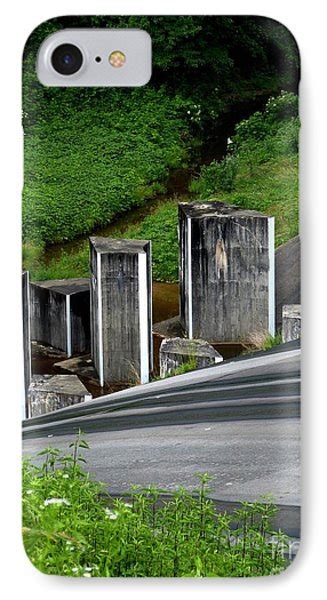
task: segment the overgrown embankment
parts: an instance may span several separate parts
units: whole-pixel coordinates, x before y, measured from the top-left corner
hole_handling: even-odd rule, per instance
[[[214,161],[202,167],[191,183],[188,199],[195,201],[216,199],[250,209],[254,209],[275,217],[276,225],[276,246],[280,245],[298,234],[299,211],[298,192],[298,140],[299,124],[297,102],[297,96],[286,92],[277,97],[270,99],[262,112],[256,112],[248,119],[241,121],[236,127],[235,136],[229,141],[227,154],[222,161]],[[145,239],[151,239],[153,248],[153,276],[156,281],[178,281],[178,264],[177,211],[178,197],[165,202],[138,223],[130,226],[124,231],[116,230],[114,236]],[[88,276],[88,245],[86,240],[85,245],[76,252],[63,249],[60,259],[45,264],[42,252],[31,246],[25,248],[25,266],[31,269],[31,276],[37,279]]]

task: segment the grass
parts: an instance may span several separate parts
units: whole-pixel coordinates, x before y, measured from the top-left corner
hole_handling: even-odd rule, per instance
[[[260,351],[265,351],[269,350],[278,345],[282,344],[282,335],[279,331],[274,337],[268,332],[264,330],[258,330],[249,333],[246,342],[244,342],[248,348],[243,352],[246,354],[255,350]]]
[[[133,224],[121,230],[117,228],[110,236],[119,238],[140,239],[152,239],[153,276],[154,280],[171,282],[178,281],[178,249],[177,226],[177,208],[178,200],[174,198],[170,201],[166,202],[152,213],[147,216],[138,224]],[[74,277],[89,277],[89,248],[88,239],[76,249],[63,246],[60,256],[52,259],[48,260],[45,247],[29,244],[23,244],[23,260],[24,268],[30,271],[31,280],[60,279]]]
[[[236,179],[235,190],[229,193],[223,191],[219,196],[219,200],[245,208],[260,211],[267,215],[275,217],[275,242],[277,247],[281,245],[298,234],[299,218],[298,183],[298,156],[281,157],[258,165],[253,176],[247,163],[241,164],[239,173]]]
[[[272,502],[242,503],[241,508],[230,515],[217,512],[208,495],[210,477],[206,474],[199,475],[199,486],[191,493],[179,486],[170,499],[162,498],[162,491],[153,486],[143,489],[133,487],[128,500],[111,498],[101,484],[93,481],[83,466],[85,460],[81,453],[89,448],[80,432],[65,454],[50,446],[40,453],[43,464],[36,466],[25,460],[23,472],[23,538],[26,552],[34,566],[44,573],[79,577],[246,577],[277,574],[289,565],[283,554],[287,545],[287,537],[272,527],[272,520],[278,511]]]
[[[184,362],[170,373],[166,376],[169,377],[179,375],[181,375],[197,369],[197,365],[196,358],[190,358],[189,360]]]
[[[221,192],[215,199],[246,208],[260,211],[267,215],[275,217],[275,244],[279,246],[295,236],[298,232],[299,209],[298,202],[298,172],[297,157],[283,157],[266,162],[257,166],[255,176],[251,175],[247,163],[242,165],[236,178],[235,190],[231,192]],[[165,203],[143,219],[137,224],[132,224],[124,231],[117,231],[113,234],[117,237],[152,240],[153,264],[153,277],[155,281],[178,282],[178,240],[177,235],[178,219],[177,212],[178,198],[176,197]],[[76,251],[66,250],[64,246],[60,257],[46,262],[46,256],[41,247],[38,251],[33,245],[24,245],[24,265],[31,273],[31,278],[38,280],[72,277],[89,277],[89,256],[88,241]],[[190,201],[195,200],[194,196],[190,195]]]

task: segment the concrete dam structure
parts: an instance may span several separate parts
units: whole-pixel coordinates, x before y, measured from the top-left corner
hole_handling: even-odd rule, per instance
[[[180,286],[180,317],[187,336],[191,339],[200,338],[212,342],[234,341],[245,340],[250,333],[261,330],[269,331],[272,336],[275,332],[274,219],[255,211],[247,210],[213,201],[205,203],[179,203]]]
[[[101,237],[90,237],[91,290],[91,355],[102,386],[107,383],[121,382],[148,383],[153,362],[152,341],[152,294],[151,271],[151,241],[116,239]]]

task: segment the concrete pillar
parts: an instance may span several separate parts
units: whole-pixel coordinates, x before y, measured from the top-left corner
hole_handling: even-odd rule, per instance
[[[180,272],[180,314],[182,324],[189,338],[199,338],[214,342],[246,340],[248,334],[254,331],[264,329],[275,335],[274,244],[274,219],[255,211],[245,210],[218,202],[179,204]]]
[[[293,304],[289,305],[284,305],[282,313],[282,339],[283,343],[284,343],[299,339],[301,336],[301,305],[297,304]]]
[[[23,411],[23,415],[26,419],[28,416],[28,407],[27,396],[32,374],[31,361],[31,333],[30,310],[30,295],[29,272],[25,271],[22,274],[22,299],[23,333],[23,347],[24,369],[25,400]]]
[[[300,237],[298,235],[276,249],[275,256],[275,268],[276,278],[275,293],[276,315],[276,329],[280,331],[282,327],[282,311],[284,305],[301,303],[301,250]]]
[[[207,342],[203,340],[192,340],[176,337],[163,340],[161,344],[159,353],[160,367],[160,377],[162,378],[172,373],[184,364],[188,364],[193,366],[194,370],[210,366],[223,361],[223,357]]]
[[[90,286],[89,279],[79,279],[51,280],[31,283],[30,287],[31,309],[31,335],[33,340],[49,345],[64,351],[69,357],[75,354],[80,354],[88,352],[90,348]]]
[[[88,400],[92,399],[92,395],[87,390],[83,384],[76,375],[33,375],[29,388],[28,396],[29,412],[29,417],[35,417],[47,413]]]
[[[151,268],[151,242],[140,240],[123,240],[100,237],[91,237],[90,244],[92,284],[91,289],[91,352],[101,385],[120,382],[136,382],[147,383],[152,369],[152,309]]]

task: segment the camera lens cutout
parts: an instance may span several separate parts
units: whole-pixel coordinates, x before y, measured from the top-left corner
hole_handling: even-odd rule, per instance
[[[66,44],[59,45],[53,52],[51,58],[51,62],[54,69],[59,73],[63,75],[70,75],[74,74],[81,68],[83,61],[83,57],[81,52],[78,47],[72,44]]]

